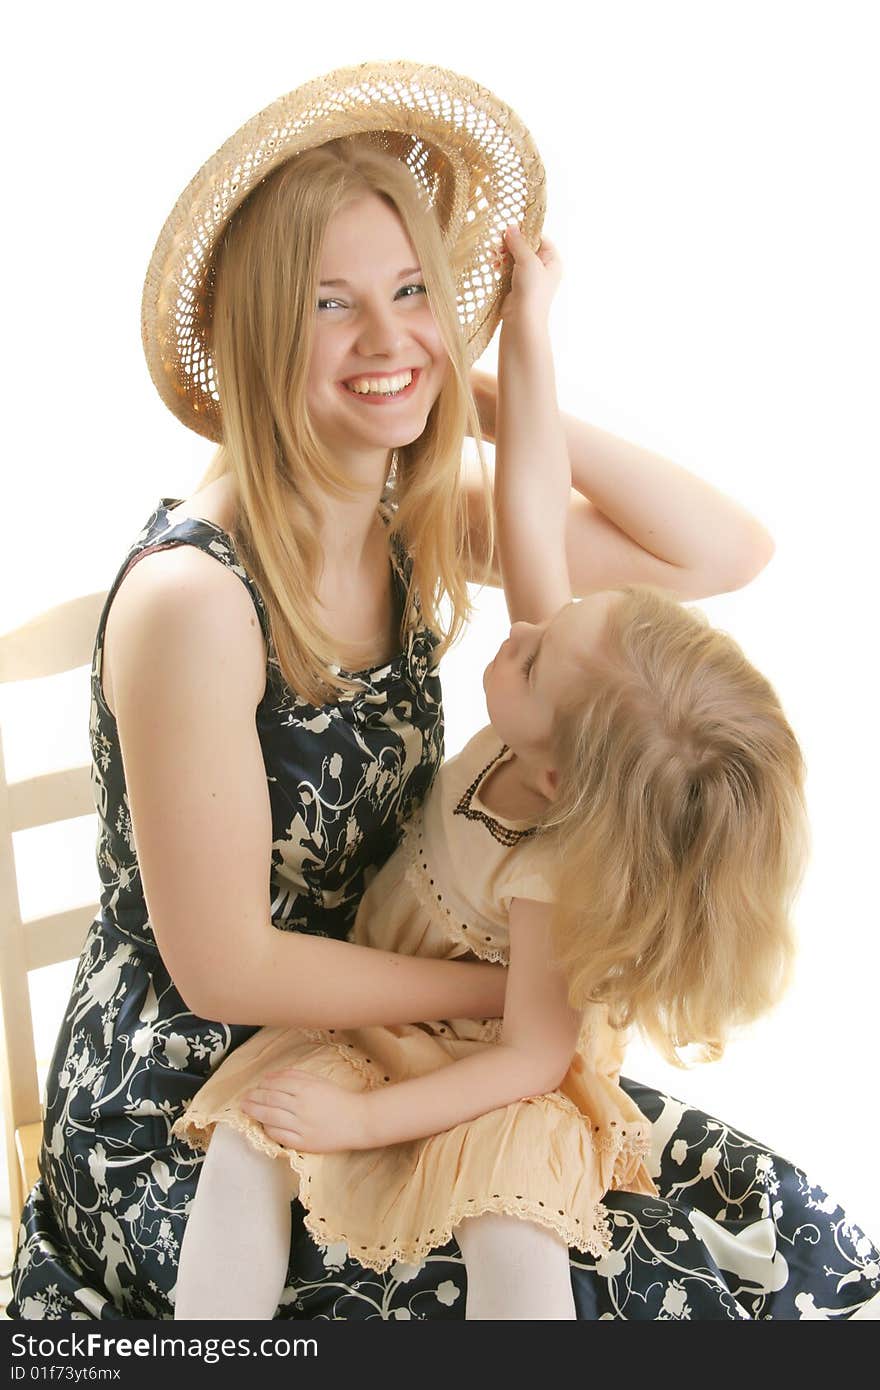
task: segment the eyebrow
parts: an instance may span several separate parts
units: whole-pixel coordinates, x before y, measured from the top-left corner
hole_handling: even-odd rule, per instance
[[[350,288],[350,284],[344,278],[322,280],[319,282],[320,286],[343,287]],[[415,267],[400,271],[397,277],[398,281],[415,274],[421,274],[421,267]]]

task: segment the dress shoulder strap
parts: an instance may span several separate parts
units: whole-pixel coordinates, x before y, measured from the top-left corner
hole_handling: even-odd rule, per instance
[[[210,555],[237,575],[248,591],[253,601],[264,637],[268,640],[269,634],[268,614],[263,599],[255,582],[245,569],[238,556],[232,536],[214,523],[201,518],[185,517],[175,520],[168,515],[170,509],[178,504],[176,499],[163,498],[132,545],[109,591],[102,620],[106,615],[111,601],[123,580],[137,562],[150,553],[183,545],[191,545]]]
[[[131,546],[108,592],[98,623],[92,669],[93,681],[101,682],[105,625],[112,602],[124,578],[137,563],[148,554],[182,545],[191,545],[212,556],[238,576],[251,595],[268,651],[272,650],[268,613],[257,585],[241,564],[231,536],[219,526],[202,518],[184,517],[176,521],[168,515],[170,508],[177,506],[177,499],[162,498]]]

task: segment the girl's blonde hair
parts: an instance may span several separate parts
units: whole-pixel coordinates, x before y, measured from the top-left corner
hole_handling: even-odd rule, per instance
[[[806,864],[807,834],[802,753],[770,684],[751,666],[733,639],[711,627],[703,614],[650,587],[630,586],[611,607],[599,652],[585,660],[577,697],[561,711],[553,734],[559,792],[543,823],[542,834],[553,836],[560,879],[554,925],[556,953],[569,978],[571,1004],[605,1003],[613,1027],[636,1024],[674,1066],[685,1065],[673,1049],[697,1043],[699,1061],[721,1057],[731,1028],[751,1021],[777,1003],[790,982],[796,947],[789,912]]]
[[[210,281],[208,338],[223,410],[223,441],[200,485],[231,473],[239,508],[233,530],[238,552],[265,599],[275,651],[283,678],[302,697],[315,704],[336,699],[353,684],[338,673],[338,653],[317,620],[315,602],[322,558],[315,509],[308,494],[350,495],[357,485],[346,479],[313,430],[306,401],[322,247],[330,217],[366,194],[378,195],[396,212],[417,253],[432,312],[451,364],[421,437],[397,451],[389,539],[401,541],[412,557],[412,572],[401,622],[401,639],[415,620],[415,597],[420,597],[423,619],[438,639],[437,660],[458,635],[470,612],[465,565],[472,566],[460,476],[465,431],[474,435],[485,487],[491,556],[491,494],[457,309],[454,270],[435,214],[404,161],[375,147],[366,136],[337,139],[294,157],[259,184],[235,213],[218,245]],[[449,604],[449,620],[440,618],[444,598]]]

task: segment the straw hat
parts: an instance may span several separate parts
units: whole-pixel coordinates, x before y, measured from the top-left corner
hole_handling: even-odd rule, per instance
[[[219,443],[222,438],[222,414],[205,330],[210,312],[214,248],[228,220],[255,186],[281,164],[302,151],[343,136],[367,133],[377,146],[404,159],[437,214],[456,278],[458,314],[471,364],[492,338],[510,279],[510,261],[501,273],[490,262],[506,224],[516,220],[533,249],[538,248],[546,203],[544,170],[533,140],[514,112],[491,92],[467,78],[441,68],[403,61],[365,63],[333,71],[284,95],[246,122],[201,168],[178,199],[159,236],[147,271],[142,300],[142,335],[149,371],[163,401],[189,428]]]

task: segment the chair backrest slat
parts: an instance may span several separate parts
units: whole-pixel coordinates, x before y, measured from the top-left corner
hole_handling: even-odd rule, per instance
[[[69,671],[90,662],[99,620],[106,597],[106,592],[96,592],[53,607],[0,637],[0,683],[45,677]]]
[[[87,764],[82,764],[32,778],[8,784],[10,825],[13,833],[95,813],[94,795],[91,783],[91,767]]]
[[[53,964],[78,958],[80,954],[89,928],[99,910],[100,904],[96,901],[48,916],[23,922],[26,967],[29,972]]]

